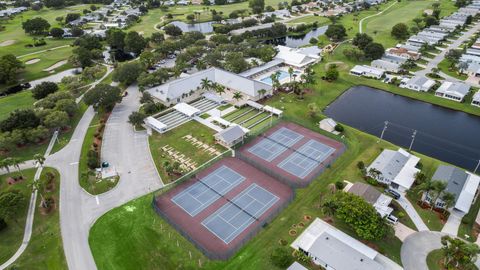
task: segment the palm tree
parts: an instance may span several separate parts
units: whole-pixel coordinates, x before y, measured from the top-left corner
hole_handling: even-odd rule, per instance
[[[378,170],[374,168],[370,168],[368,172],[368,175],[376,180],[377,180],[377,179],[382,173]]]
[[[220,96],[225,93],[225,87],[223,85],[216,83],[214,84],[214,88],[217,94],[221,95]]]
[[[41,205],[43,208],[47,208],[48,206],[45,199],[45,193],[44,195],[45,189],[42,181],[38,180],[34,180],[29,186],[33,188],[32,189],[37,191],[41,198]]]
[[[418,184],[422,184],[426,179],[427,181],[427,178],[425,174],[421,172],[417,172],[415,175],[415,182]]]
[[[258,92],[261,98],[266,94],[267,90],[265,89],[260,89]]]
[[[444,207],[444,211],[445,211],[454,205],[455,201],[455,195],[449,192],[444,192],[441,198],[444,203],[445,203]]]
[[[433,191],[432,189],[434,199],[432,200],[431,209],[432,211],[434,207],[438,198],[439,198],[446,189],[447,187],[447,183],[443,181],[433,181],[432,188],[433,186]]]
[[[237,93],[236,91],[233,95],[233,99],[234,99],[238,102],[239,100],[243,98],[243,94],[242,93],[237,91]]]
[[[426,178],[422,183],[418,185],[417,189],[419,194],[425,194],[425,199],[429,194],[431,195],[433,195],[429,193],[432,192],[434,188],[433,185],[433,181],[430,179]]]
[[[207,78],[205,78],[201,80],[201,89],[206,90],[204,91],[208,91],[212,88],[213,84],[212,86],[212,81],[211,81]]]
[[[6,158],[0,161],[0,167],[5,169],[9,175],[10,173],[10,166],[12,166],[11,158]]]
[[[34,156],[35,164],[37,164],[41,167],[43,167],[43,165],[46,159],[43,155],[39,154],[35,154]]]
[[[294,73],[294,71],[292,67],[289,67],[288,70],[289,75],[290,79],[290,81],[292,81],[292,77]]]
[[[23,174],[21,170],[20,171],[20,167],[19,165],[24,163],[24,162],[17,158],[11,158],[11,165],[15,167],[17,169],[23,179]]]
[[[315,117],[319,110],[318,106],[314,103],[311,103],[307,105],[308,107],[308,112],[311,117]]]

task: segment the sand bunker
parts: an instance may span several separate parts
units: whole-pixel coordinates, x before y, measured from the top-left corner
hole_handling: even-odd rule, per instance
[[[3,47],[11,45],[15,43],[17,41],[13,40],[7,40],[5,41],[4,41],[0,43],[0,47]]]
[[[54,70],[59,67],[66,64],[69,61],[67,60],[63,60],[61,61],[60,61],[49,67],[43,70],[44,71],[48,71],[46,72]]]
[[[29,65],[34,64],[40,61],[40,59],[36,58],[29,60],[24,63],[27,65]]]

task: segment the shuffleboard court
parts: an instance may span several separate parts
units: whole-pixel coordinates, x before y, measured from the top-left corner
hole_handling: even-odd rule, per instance
[[[303,179],[313,171],[317,166],[331,155],[335,150],[335,149],[327,145],[321,143],[315,140],[310,140],[306,143],[296,151],[289,155],[287,158],[277,165],[280,168],[298,177]]]
[[[256,184],[251,184],[249,187],[236,196],[233,200],[229,201],[214,213],[201,222],[206,228],[225,243],[228,244],[259,218],[264,213],[278,201],[278,197]]]
[[[263,139],[258,143],[248,149],[249,152],[267,161],[271,161],[277,157],[285,151],[290,147],[303,138],[303,135],[300,134],[285,127],[282,127],[269,136]]]
[[[173,197],[171,200],[191,216],[195,216],[210,205],[242,182],[246,178],[228,167],[222,166],[200,180],[185,190]]]

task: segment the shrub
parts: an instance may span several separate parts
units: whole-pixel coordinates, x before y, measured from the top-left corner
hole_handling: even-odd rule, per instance
[[[7,226],[6,222],[2,219],[0,217],[0,231],[5,230],[3,229],[7,228]]]
[[[93,150],[89,150],[88,154],[87,155],[87,165],[90,169],[94,170],[94,169],[99,167],[100,164],[99,160],[99,156],[98,152],[97,152]]]
[[[335,182],[335,187],[338,189],[336,190],[341,190],[343,189],[345,185],[344,182],[340,181],[336,181],[338,182]]]
[[[286,248],[279,247],[274,250],[273,251],[270,257],[271,262],[276,266],[281,268],[285,268],[289,266],[293,262],[293,258],[287,248]]]
[[[357,168],[361,170],[365,169],[365,165],[363,161],[359,161],[357,164]]]
[[[344,131],[344,127],[342,125],[338,124],[335,126],[335,130],[338,132],[343,132]]]

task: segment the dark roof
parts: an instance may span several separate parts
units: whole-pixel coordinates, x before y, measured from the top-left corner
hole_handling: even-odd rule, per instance
[[[440,181],[447,182],[447,186],[446,191],[451,193],[455,195],[455,201],[457,200],[468,178],[468,174],[463,170],[453,166],[440,165],[437,169],[434,175],[433,174],[432,180],[436,181]]]
[[[359,196],[363,198],[372,205],[376,203],[377,199],[380,197],[381,193],[376,189],[372,186],[367,184],[357,182],[347,191],[349,192]]]

